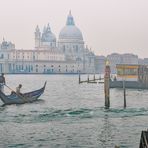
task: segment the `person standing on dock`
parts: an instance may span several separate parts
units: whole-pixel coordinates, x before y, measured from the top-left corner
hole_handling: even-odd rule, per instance
[[[3,72],[0,77],[0,91],[4,92],[5,79],[4,74]]]

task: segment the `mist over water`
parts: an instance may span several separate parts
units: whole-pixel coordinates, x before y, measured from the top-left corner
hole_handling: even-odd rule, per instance
[[[56,148],[75,147],[108,148],[112,148],[116,145],[120,145],[120,147],[138,148],[141,134],[141,131],[147,129],[148,117],[147,119],[148,113],[148,90],[127,90],[127,108],[123,110],[123,91],[120,89],[111,89],[110,95],[111,101],[111,108],[107,110],[104,107],[104,88],[103,84],[78,84],[78,75],[6,75],[6,79],[7,85],[14,89],[19,83],[23,84],[22,92],[25,92],[37,89],[43,86],[44,83],[47,79],[47,85],[44,94],[40,97],[39,101],[33,103],[20,105],[13,105],[2,107],[0,107],[0,147],[17,147],[21,148],[36,147],[41,147],[45,148],[47,147]],[[10,93],[10,89],[5,88],[6,94]],[[87,79],[86,74],[82,78]],[[0,105],[2,105],[1,101]]]

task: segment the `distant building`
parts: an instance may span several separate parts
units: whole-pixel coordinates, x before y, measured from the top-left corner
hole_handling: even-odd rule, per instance
[[[130,53],[122,54],[114,53],[112,54],[107,56],[108,61],[109,59],[111,69],[111,73],[116,73],[116,65],[119,64],[138,64],[138,56]]]
[[[121,56],[122,60],[121,58],[121,64],[138,64],[138,56],[130,53],[124,53],[126,54],[122,54]]]
[[[100,74],[104,74],[105,69],[105,65],[106,57],[104,56],[96,56],[95,61],[95,72]]]
[[[15,49],[15,44],[14,44],[10,42],[5,41],[4,37],[3,40],[2,44],[0,44],[0,49],[4,50]]]
[[[148,65],[148,58],[144,58],[144,65]]]
[[[144,65],[144,59],[140,58],[138,60],[138,64],[140,65]]]
[[[116,53],[113,53],[109,55],[108,54],[107,58],[109,62],[111,70],[111,73],[116,73],[116,66],[117,64],[121,64],[121,59],[122,59],[120,54]]]

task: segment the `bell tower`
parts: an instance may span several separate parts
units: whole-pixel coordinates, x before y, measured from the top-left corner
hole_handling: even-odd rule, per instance
[[[35,30],[35,48],[39,48],[40,47],[41,33],[39,28],[37,24],[37,26]]]

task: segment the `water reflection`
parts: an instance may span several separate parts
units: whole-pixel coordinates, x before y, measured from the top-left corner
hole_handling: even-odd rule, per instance
[[[102,118],[102,124],[103,124],[101,128],[101,131],[98,137],[100,138],[98,139],[100,142],[102,148],[108,148],[112,147],[113,148],[115,145],[113,141],[114,138],[115,140],[115,135],[116,129],[115,125],[110,121],[112,119],[110,118],[109,117],[107,113],[106,115],[105,113],[104,118]]]

